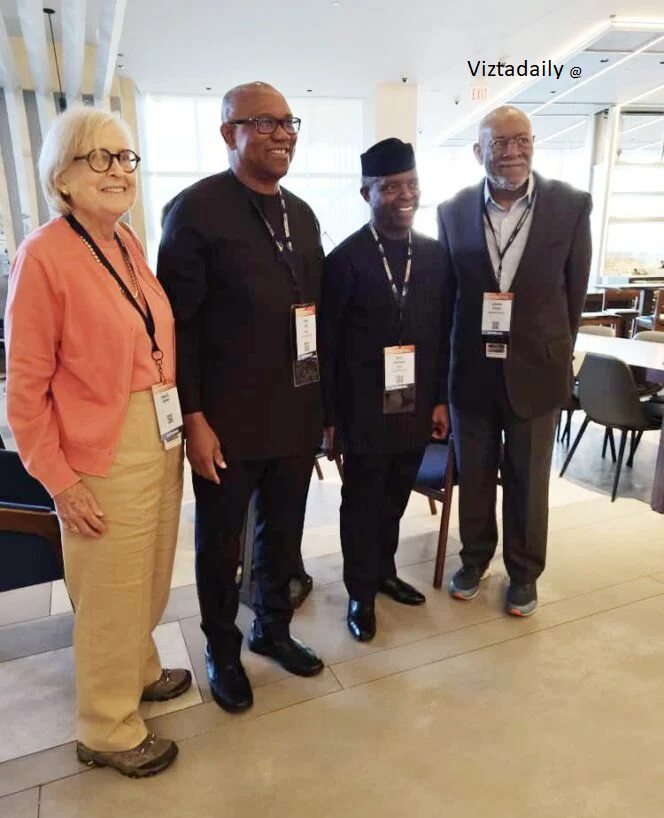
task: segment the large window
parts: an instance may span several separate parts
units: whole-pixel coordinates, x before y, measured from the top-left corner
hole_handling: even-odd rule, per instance
[[[619,157],[613,171],[608,212],[607,245],[604,275],[615,276],[664,274],[664,114],[651,112],[625,112],[621,118],[621,128]]]
[[[360,99],[297,99],[289,99],[293,112],[303,120],[295,157],[283,185],[309,203],[319,219],[325,250],[329,250],[361,225],[367,218],[367,209],[359,194],[360,165],[359,157],[363,147],[364,104]],[[180,191],[198,180],[228,167],[226,150],[220,132],[220,101],[209,97],[183,97],[147,95],[142,110],[143,176],[146,205],[146,224],[150,262],[155,265],[161,230],[161,213],[165,204]]]

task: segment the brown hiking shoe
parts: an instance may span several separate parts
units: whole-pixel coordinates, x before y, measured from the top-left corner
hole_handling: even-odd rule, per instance
[[[178,748],[174,741],[157,737],[153,734],[148,734],[144,740],[136,747],[126,751],[108,752],[91,750],[81,742],[77,742],[77,756],[80,761],[90,767],[110,767],[129,777],[138,778],[153,776],[166,769],[176,759],[178,752]]]
[[[157,702],[169,700],[177,697],[183,694],[190,688],[192,681],[192,676],[189,670],[185,669],[163,669],[160,678],[148,686],[143,691],[141,700]]]

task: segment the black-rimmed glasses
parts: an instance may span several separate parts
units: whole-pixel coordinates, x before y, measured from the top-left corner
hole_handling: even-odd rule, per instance
[[[128,173],[133,173],[137,168],[140,158],[134,151],[127,149],[114,153],[102,148],[91,150],[88,154],[80,156],[75,156],[73,160],[80,161],[85,160],[93,171],[99,173],[106,173],[111,167],[116,158],[122,170]]]
[[[523,151],[533,147],[534,140],[534,136],[528,135],[519,135],[519,136],[508,138],[499,137],[488,142],[488,144],[490,149],[495,153],[503,153],[507,151],[512,144]]]
[[[298,133],[301,125],[301,118],[289,116],[281,119],[267,115],[261,115],[254,117],[229,120],[229,124],[235,125],[244,124],[250,124],[254,126],[259,133],[267,135],[274,133],[280,125],[287,134],[293,135]]]

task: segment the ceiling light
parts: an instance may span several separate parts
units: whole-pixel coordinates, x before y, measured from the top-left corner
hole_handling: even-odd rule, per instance
[[[607,66],[596,73],[580,81],[575,83],[562,93],[559,99],[567,96],[578,91],[582,87],[595,80],[609,71],[613,70],[651,47],[664,40],[664,34],[650,39],[637,49],[623,57],[613,64]],[[549,102],[542,105],[529,112],[530,117],[537,114],[553,102]]]
[[[600,63],[607,63],[609,62],[609,58],[604,58],[600,60]]]
[[[536,141],[536,145],[539,147],[544,143],[557,138],[562,135],[586,125],[587,123],[585,119],[583,120],[541,139],[539,137]]]

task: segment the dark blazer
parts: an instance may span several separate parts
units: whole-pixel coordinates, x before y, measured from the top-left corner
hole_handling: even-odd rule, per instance
[[[200,181],[183,191],[166,207],[157,274],[172,304],[176,325],[177,381],[183,413],[202,411],[218,435],[226,458],[256,459],[309,452],[319,446],[322,433],[322,409],[319,384],[293,387],[291,344],[291,306],[299,300],[319,302],[323,255],[316,218],[307,204],[284,189],[301,292],[298,296],[288,269],[280,259],[265,225],[250,198],[251,193],[228,171]],[[284,232],[279,220],[271,218],[274,228]]]
[[[447,386],[451,305],[444,300],[447,291],[445,257],[436,241],[413,232],[413,257],[409,291],[404,311],[402,343],[416,345],[416,404],[414,413],[383,415],[384,373],[384,347],[399,344],[398,312],[375,241],[367,225],[348,238],[331,253],[325,261],[320,322],[320,338],[326,425],[335,425],[340,450],[355,453],[385,453],[406,451],[425,446],[431,437],[433,405],[447,403]]]
[[[547,180],[535,174],[537,195],[528,239],[511,288],[514,295],[511,334],[507,359],[501,364],[486,358],[481,332],[483,293],[498,291],[485,237],[483,214],[484,183],[463,190],[438,208],[439,239],[452,270],[456,301],[452,346],[450,402],[459,410],[471,411],[485,400],[487,385],[492,382],[492,367],[502,364],[508,398],[515,413],[526,420],[567,404],[572,390],[572,353],[586,294],[591,256],[590,220],[591,196],[559,181]]]

